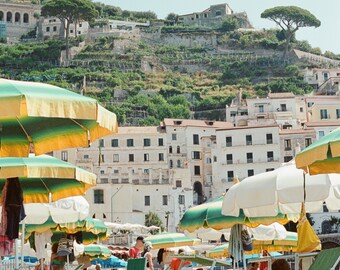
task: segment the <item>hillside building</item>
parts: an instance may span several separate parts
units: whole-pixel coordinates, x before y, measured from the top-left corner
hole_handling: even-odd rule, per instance
[[[232,16],[238,19],[240,28],[252,28],[252,27],[245,12],[240,13],[236,13],[232,10],[228,4],[224,3],[225,4],[212,5],[204,11],[200,12],[196,12],[188,14],[183,15],[179,15],[178,20],[179,23],[184,25],[191,26],[202,26],[212,28],[217,28],[221,26],[224,20],[231,16]]]

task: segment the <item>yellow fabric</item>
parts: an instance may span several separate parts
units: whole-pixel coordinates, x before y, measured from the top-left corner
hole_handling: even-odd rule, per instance
[[[310,252],[318,250],[321,250],[321,242],[307,219],[304,206],[303,205],[301,216],[297,226],[298,240],[298,244],[296,250],[299,253]]]
[[[328,146],[329,145],[323,145],[316,148],[310,150],[305,153],[301,153],[296,156],[295,159],[296,166],[298,169],[302,169],[306,172],[308,172],[307,169],[308,166],[314,162],[318,160],[322,160],[327,158]]]

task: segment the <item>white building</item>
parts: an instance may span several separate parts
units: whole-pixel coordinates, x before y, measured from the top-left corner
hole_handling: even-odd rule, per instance
[[[216,130],[222,128],[231,128],[233,124],[226,122],[195,120],[182,119],[166,119],[160,124],[166,133],[167,139],[168,156],[170,168],[185,168],[189,170],[191,182],[194,190],[194,204],[199,204],[205,201],[212,196],[212,162],[211,151],[214,141],[213,139],[216,135]]]
[[[184,211],[193,205],[193,194],[189,170],[182,168],[169,168],[167,155],[167,135],[161,127],[121,127],[116,135],[105,137],[92,144],[90,148],[71,149],[53,152],[54,156],[77,165],[95,173],[98,177],[98,185],[90,190],[86,196],[91,206],[91,214],[108,221],[136,223],[144,224],[145,214],[150,211],[157,213],[163,221],[163,225],[168,224],[169,231],[174,231]],[[166,212],[168,217],[166,221]]]
[[[214,190],[213,194],[220,194],[233,185],[233,180],[236,176],[241,180],[249,176],[260,173],[272,170],[279,167],[281,163],[280,159],[281,155],[280,150],[279,127],[276,123],[275,125],[234,127],[230,128],[217,130],[216,135],[216,143],[212,151],[213,159],[212,167],[213,175],[213,186]]]

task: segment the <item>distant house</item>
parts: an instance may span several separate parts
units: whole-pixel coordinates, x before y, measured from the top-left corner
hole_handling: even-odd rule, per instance
[[[232,10],[228,4],[224,3],[225,4],[212,5],[204,11],[200,12],[196,12],[188,14],[183,15],[179,15],[178,20],[179,23],[184,25],[191,26],[202,26],[211,28],[215,28],[220,27],[225,19],[231,16],[235,17],[239,20],[240,24],[240,28],[252,28],[252,27],[245,12],[240,13],[236,13]]]

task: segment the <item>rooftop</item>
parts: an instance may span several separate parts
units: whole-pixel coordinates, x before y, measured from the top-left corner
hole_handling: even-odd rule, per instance
[[[280,135],[297,134],[315,134],[315,130],[313,129],[281,129],[279,132]]]
[[[119,126],[117,135],[128,134],[146,134],[159,133],[159,131],[158,126],[149,126],[135,127],[130,126],[132,127],[120,127]]]
[[[307,122],[304,124],[308,127],[324,127],[331,126],[329,127],[338,126],[340,125],[340,119],[337,121],[327,121],[311,122]]]
[[[280,93],[270,93],[268,94],[268,98],[274,99],[283,98],[293,98],[296,96],[293,93],[289,92],[284,92]]]
[[[271,127],[275,128],[279,128],[279,124],[271,124],[267,125],[259,125],[243,126],[238,126],[234,127],[234,126],[227,128],[223,128],[217,129],[217,131],[232,130],[249,129],[266,128],[271,128]]]
[[[161,126],[170,126],[189,127],[199,127],[214,128],[218,129],[223,128],[232,128],[233,124],[229,122],[216,121],[204,120],[181,119],[170,119],[166,118],[162,123],[161,121]]]

